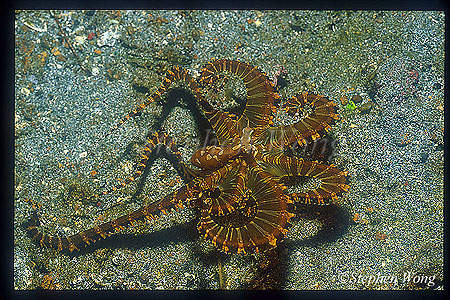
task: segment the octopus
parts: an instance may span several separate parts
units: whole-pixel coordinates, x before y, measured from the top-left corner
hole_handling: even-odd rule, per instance
[[[321,95],[306,92],[298,94],[281,103],[275,86],[261,70],[247,63],[224,59],[214,59],[203,67],[198,79],[191,76],[187,70],[177,66],[171,67],[165,75],[159,88],[115,125],[108,134],[113,132],[129,119],[142,111],[151,103],[160,99],[176,83],[181,83],[194,94],[197,106],[209,123],[217,138],[218,144],[206,146],[193,153],[189,163],[185,162],[173,139],[166,133],[156,132],[148,138],[142,154],[133,174],[115,187],[90,197],[98,197],[115,191],[139,178],[148,164],[150,155],[161,145],[165,146],[175,158],[175,167],[183,172],[185,178],[182,187],[159,200],[143,206],[120,217],[70,236],[58,237],[41,232],[36,214],[31,219],[27,228],[33,240],[43,247],[49,247],[61,251],[73,252],[118,232],[127,227],[158,218],[162,214],[187,208],[199,209],[198,232],[219,250],[228,253],[252,254],[272,249],[284,240],[295,215],[295,203],[302,203],[308,205],[327,205],[334,202],[349,189],[347,171],[342,171],[335,165],[311,161],[288,154],[286,150],[296,146],[305,146],[323,137],[339,117],[336,103]],[[219,85],[220,81],[233,75],[243,82],[247,95],[242,114],[234,115],[215,107],[208,102],[205,90],[210,87]],[[298,178],[314,179],[318,183],[305,191],[288,192],[288,183]],[[284,110],[288,115],[300,117],[298,121],[288,125],[275,125],[273,119],[279,109]]]

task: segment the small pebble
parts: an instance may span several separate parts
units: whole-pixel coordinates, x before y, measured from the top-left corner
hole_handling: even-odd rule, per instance
[[[380,231],[378,231],[375,235],[375,239],[383,241],[386,240],[387,236],[386,234]]]
[[[351,100],[355,103],[360,103],[362,101],[362,97],[359,95],[356,95],[352,96]]]
[[[21,89],[21,93],[25,95],[26,96],[28,96],[30,94],[30,90],[24,87]]]
[[[75,44],[81,45],[84,44],[85,40],[86,42],[87,37],[85,36],[77,36],[73,39],[75,40]]]
[[[97,76],[100,72],[99,68],[95,67],[93,68],[92,69],[92,74],[95,76]]]
[[[373,102],[367,102],[363,104],[358,108],[360,110],[361,114],[365,114],[369,113],[371,109],[372,109],[374,105]]]

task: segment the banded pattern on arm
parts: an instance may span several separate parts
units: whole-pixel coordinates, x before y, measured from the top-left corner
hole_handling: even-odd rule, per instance
[[[212,84],[218,78],[218,74],[222,72],[228,72],[237,76],[242,79],[246,87],[247,93],[247,103],[243,113],[240,117],[239,122],[242,128],[248,125],[253,128],[258,127],[263,127],[269,125],[273,117],[275,110],[274,101],[280,97],[275,91],[273,86],[265,74],[254,67],[246,63],[223,59],[218,60],[213,60],[206,65],[202,70],[200,81],[202,85]]]
[[[104,239],[122,230],[128,226],[134,226],[145,220],[155,220],[161,212],[166,214],[172,209],[176,210],[184,208],[184,204],[188,204],[187,199],[198,194],[198,191],[190,191],[189,187],[185,186],[179,190],[168,195],[162,199],[151,204],[140,208],[132,212],[118,218],[70,236],[62,237],[55,237],[44,233],[39,230],[39,221],[35,212],[27,229],[33,241],[38,242],[41,247],[46,247],[55,249],[58,251],[67,251],[72,252],[75,250],[79,250],[101,239]]]
[[[305,160],[292,157],[288,157],[283,155],[273,155],[261,154],[258,158],[259,164],[263,169],[280,179],[285,176],[291,177],[294,176],[298,176],[311,177],[320,180],[320,186],[315,189],[309,191],[298,193],[293,193],[288,195],[296,202],[303,202],[307,204],[328,204],[337,199],[338,196],[349,189],[349,185],[346,184],[348,172],[339,170],[336,166],[332,165],[319,164],[318,162],[305,161]]]
[[[128,226],[133,226],[145,220],[152,220],[157,218],[160,213],[168,214],[170,210],[177,210],[186,207],[197,207],[201,206],[198,200],[201,199],[204,193],[217,187],[219,181],[228,176],[233,169],[237,167],[237,162],[233,161],[217,170],[209,174],[204,178],[198,177],[193,180],[178,190],[157,201],[142,207],[130,213],[113,220],[67,237],[53,237],[38,230],[39,221],[35,213],[27,228],[33,240],[39,243],[40,247],[49,247],[61,251],[70,251],[79,250],[102,238],[104,239],[111,235],[116,233]]]
[[[148,138],[139,162],[136,169],[133,174],[133,175],[124,180],[121,180],[120,183],[113,187],[98,194],[93,195],[87,198],[90,200],[100,197],[100,196],[109,194],[123,187],[139,178],[149,162],[149,158],[152,152],[159,149],[158,146],[163,145],[169,150],[176,159],[175,162],[176,163],[175,168],[181,171],[186,180],[190,180],[195,177],[196,171],[192,169],[184,162],[178,149],[175,143],[171,137],[169,137],[167,133],[154,132],[152,136]]]
[[[248,188],[245,192],[246,196],[245,206],[239,207],[229,214],[222,216],[216,216],[210,213],[205,209],[202,210],[198,229],[205,238],[209,238],[217,248],[225,252],[249,253],[262,251],[276,246],[277,244],[287,232],[287,227],[290,226],[289,221],[294,215],[288,206],[292,202],[287,195],[283,194],[283,186],[277,183],[272,179],[271,175],[265,172],[255,164],[249,167],[247,172],[248,184]]]
[[[231,117],[227,112],[223,112],[217,109],[213,109],[209,111],[203,111],[211,126],[217,138],[220,145],[223,146],[227,146],[233,143],[236,133],[240,131],[238,122]]]
[[[227,215],[235,210],[237,206],[243,206],[243,199],[246,188],[247,165],[239,158],[233,165],[239,165],[230,169],[231,173],[222,175],[223,179],[220,180],[214,190],[204,194],[203,201],[204,206],[201,208],[214,216],[222,216]]]
[[[319,95],[305,93],[301,93],[290,99],[283,106],[290,115],[294,115],[301,112],[303,116],[301,120],[291,125],[270,127],[263,133],[259,139],[259,143],[268,143],[277,148],[281,148],[286,147],[296,142],[301,146],[306,144],[319,138],[331,129],[331,125],[340,118],[337,112],[336,103],[323,96]],[[310,105],[311,113],[306,112],[306,105]]]
[[[108,132],[106,136],[110,135],[114,131],[117,129],[129,119],[145,109],[149,104],[153,102],[158,100],[170,87],[174,82],[182,82],[186,83],[188,87],[192,90],[197,97],[201,97],[200,90],[196,82],[185,69],[177,66],[174,66],[166,72],[161,84],[157,90],[146,98],[144,102],[135,108],[131,111],[124,117]],[[212,108],[206,101],[202,100],[199,104],[203,107],[202,108],[207,110]]]

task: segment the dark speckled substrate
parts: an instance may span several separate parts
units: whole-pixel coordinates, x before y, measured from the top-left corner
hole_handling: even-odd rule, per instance
[[[16,11],[15,30],[15,158],[14,286],[18,289],[54,288],[59,289],[235,289],[265,287],[291,289],[441,289],[443,276],[443,192],[444,16],[443,12],[313,11],[55,11],[56,15],[75,52],[67,46],[54,19],[49,11]],[[83,193],[92,194],[131,174],[147,135],[158,129],[165,129],[177,142],[185,160],[202,144],[205,133],[200,130],[198,115],[193,114],[185,100],[189,95],[174,93],[161,103],[152,104],[107,138],[102,138],[116,122],[145,99],[145,93],[156,91],[165,70],[177,63],[195,74],[212,58],[238,59],[256,66],[273,77],[284,67],[287,72],[280,81],[280,94],[287,98],[303,90],[322,94],[339,103],[341,118],[330,132],[335,141],[332,162],[349,172],[351,189],[335,208],[314,210],[302,209],[283,245],[276,252],[263,256],[218,255],[213,246],[196,235],[196,211],[184,210],[122,233],[75,254],[68,255],[40,248],[33,243],[22,226],[31,216],[31,200],[40,203],[41,229],[50,234],[68,235],[110,219],[164,196],[180,186],[176,172],[167,160],[158,157],[140,180],[121,191],[92,203],[84,201]],[[277,122],[289,121],[287,116],[279,114]],[[348,106],[344,97],[360,101]],[[272,275],[265,281],[258,276]]]

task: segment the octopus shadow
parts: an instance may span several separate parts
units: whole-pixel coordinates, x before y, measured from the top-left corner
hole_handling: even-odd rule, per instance
[[[289,275],[288,262],[293,251],[302,247],[315,247],[321,244],[333,242],[348,231],[350,216],[348,212],[344,209],[335,205],[325,206],[315,206],[300,204],[296,204],[296,216],[294,220],[300,218],[312,220],[317,220],[322,223],[322,228],[314,235],[301,240],[286,239],[277,247],[268,251],[261,256],[256,263],[255,277],[242,287],[245,289],[259,290],[264,289],[274,289],[278,290],[283,289]]]
[[[323,243],[332,242],[347,232],[350,221],[350,215],[344,208],[333,205],[327,206],[316,206],[297,204],[296,208],[297,218],[316,220],[322,222],[322,227],[315,235],[302,240],[286,239],[275,248],[267,251],[256,259],[253,278],[243,284],[240,288],[246,290],[283,289],[289,273],[288,266],[289,257],[294,249],[301,247],[315,247]],[[164,247],[168,245],[195,241],[200,238],[196,228],[198,220],[196,218],[188,222],[150,233],[141,235],[127,234],[117,234],[101,240],[87,247],[71,253],[66,253],[70,258],[92,253],[99,249],[135,249]],[[216,265],[220,261],[225,264],[230,261],[230,256],[218,251],[213,251],[205,254],[197,243],[193,243],[192,255],[198,258],[206,265]],[[200,286],[206,288],[208,279],[200,274]],[[255,258],[251,256],[243,256],[244,262],[250,263]]]
[[[296,204],[296,210],[297,218],[316,220],[322,222],[322,228],[314,236],[301,240],[292,240],[286,239],[275,248],[266,251],[255,258],[253,270],[253,277],[249,280],[245,281],[239,289],[250,290],[283,290],[289,274],[288,266],[289,258],[295,248],[304,247],[304,246],[313,247],[320,244],[334,241],[348,231],[350,216],[348,212],[344,209],[335,205],[323,206],[315,206],[300,204]],[[206,263],[213,264],[218,257],[225,263],[231,258],[222,253],[212,254],[208,257],[204,257]],[[243,261],[247,260],[250,264],[251,257],[245,257]]]
[[[72,257],[95,252],[96,250],[105,248],[112,249],[140,249],[148,247],[152,248],[163,247],[174,243],[176,244],[190,241],[194,241],[200,237],[196,229],[197,220],[193,220],[186,223],[180,224],[164,229],[150,233],[137,235],[131,234],[118,234],[110,236],[106,239],[102,239],[78,251],[66,254]]]
[[[161,131],[163,123],[169,116],[172,111],[175,107],[180,107],[185,108],[190,111],[200,133],[201,141],[204,141],[208,139],[212,133],[212,129],[207,119],[203,115],[198,108],[196,102],[194,95],[190,92],[179,88],[175,88],[168,91],[165,99],[160,103],[164,106],[161,115],[155,120],[154,130]]]
[[[334,241],[347,232],[350,222],[350,215],[347,210],[337,205],[315,206],[303,204],[296,204],[296,215],[295,219],[300,218],[310,220],[318,220],[322,225],[321,229],[316,234],[301,240],[285,240],[286,247],[291,248],[303,246],[313,247],[323,243]]]

